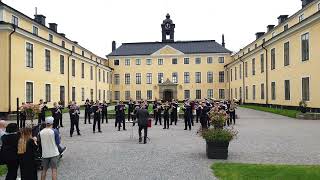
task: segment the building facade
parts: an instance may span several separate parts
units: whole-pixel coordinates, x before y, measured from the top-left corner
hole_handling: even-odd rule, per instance
[[[227,84],[230,97],[240,99],[246,103],[274,105],[291,107],[298,106],[301,100],[305,100],[310,108],[320,108],[320,97],[319,93],[320,87],[319,79],[320,53],[318,49],[320,46],[320,0],[302,0],[302,8],[292,16],[284,15],[278,16],[278,25],[267,25],[267,33],[261,32],[256,33],[256,40],[248,45],[232,56],[232,62],[225,66],[226,71],[229,76]]]
[[[16,99],[19,98],[20,102],[25,102],[38,103],[41,98],[51,107],[54,102],[62,101],[66,103],[73,100],[81,104],[87,99],[98,100],[110,100],[111,76],[111,69],[107,65],[107,60],[98,56],[81,46],[75,41],[70,40],[62,33],[58,33],[56,23],[49,23],[49,27],[46,27],[45,16],[41,15],[35,15],[35,18],[31,18],[0,1],[0,85],[0,95],[1,99],[0,108],[0,112],[11,112],[16,110],[17,106]]]
[[[196,99],[212,98],[217,99],[225,99],[226,89],[224,66],[231,61],[231,52],[224,47],[224,41],[222,46],[213,40],[203,41],[174,41],[174,31],[175,25],[168,15],[161,25],[162,31],[162,42],[126,43],[122,44],[119,48],[115,48],[115,42],[113,42],[113,51],[107,57],[110,62],[110,67],[114,68],[113,75],[113,80],[112,87],[114,100],[128,100],[131,98],[135,100],[146,99],[146,100],[161,99],[167,100],[176,99],[181,101],[187,98]]]

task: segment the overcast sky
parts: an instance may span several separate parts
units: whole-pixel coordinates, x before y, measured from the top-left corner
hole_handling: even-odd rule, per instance
[[[161,27],[160,25],[165,18],[166,13],[170,13],[171,18],[176,25],[175,32],[175,40],[215,40],[221,44],[221,34],[225,33],[226,47],[230,50],[237,51],[255,39],[255,33],[259,31],[266,31],[266,26],[270,24],[277,24],[277,16],[284,14],[292,15],[301,8],[301,0],[191,0],[92,0],[88,1],[80,0],[3,0],[3,2],[33,18],[36,6],[38,9],[38,14],[42,14],[46,16],[46,23],[53,22],[58,23],[58,31],[65,34],[71,40],[78,41],[80,45],[103,57],[111,51],[111,44],[112,40],[116,41],[119,47],[121,43],[130,42],[140,42],[161,41]]]

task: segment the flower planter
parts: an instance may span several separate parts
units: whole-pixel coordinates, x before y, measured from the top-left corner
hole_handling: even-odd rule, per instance
[[[208,158],[211,159],[227,159],[228,157],[228,152],[229,142],[206,142],[206,153]]]
[[[303,107],[300,107],[300,111],[303,113],[306,113],[307,112],[307,108]]]

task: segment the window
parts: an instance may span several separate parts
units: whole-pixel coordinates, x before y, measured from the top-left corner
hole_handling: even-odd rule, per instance
[[[158,65],[163,65],[163,59],[158,59]]]
[[[275,52],[276,54],[275,49],[274,47],[272,50],[271,48],[271,70],[274,70],[275,68],[275,62],[276,64],[275,60],[276,62],[275,56]]]
[[[60,101],[64,103],[65,101],[65,87],[64,86],[60,86]]]
[[[141,73],[136,73],[136,84],[141,84]]]
[[[125,100],[130,100],[130,91],[125,91]]]
[[[190,97],[190,90],[184,90],[184,99],[189,99]]]
[[[62,47],[65,48],[65,41],[62,41],[61,44]]]
[[[276,36],[276,32],[273,32],[272,35],[272,37]]]
[[[83,58],[85,54],[83,50],[82,53]]]
[[[147,100],[152,100],[152,90],[147,90]]]
[[[90,80],[93,80],[93,66],[90,66]]]
[[[289,26],[288,28],[288,24],[287,23],[284,27],[284,31],[288,30]]]
[[[290,63],[290,47],[289,42],[286,42],[284,45],[284,66],[288,66]]]
[[[320,9],[320,2],[318,5],[318,12]]]
[[[214,95],[213,94],[213,89],[208,89],[207,92],[207,98],[211,99],[211,97],[212,99]]]
[[[177,64],[177,60],[178,62],[177,58],[172,58],[172,64]]]
[[[85,72],[84,68],[85,70],[84,65],[86,64],[82,63],[81,66],[81,78],[84,78],[85,75],[84,70]]]
[[[195,64],[201,64],[201,58],[197,57],[199,58],[195,58]]]
[[[219,99],[225,99],[225,89],[219,89]]]
[[[236,66],[234,71],[235,75],[235,80],[237,80],[237,68]]]
[[[18,26],[19,24],[19,20],[16,16],[12,15],[12,24],[15,24],[13,25]]]
[[[207,57],[207,64],[212,64],[213,62],[213,58],[211,57]]]
[[[309,77],[306,77],[302,78],[302,100],[307,101],[311,100],[310,99],[310,96]]]
[[[188,58],[184,58],[184,64],[189,64],[190,63],[190,59]]]
[[[245,99],[248,100],[248,86],[246,86],[245,89]]]
[[[75,101],[76,99],[76,88],[74,87],[72,87],[72,101]]]
[[[75,52],[75,46],[72,46],[72,52]]]
[[[33,34],[37,36],[38,36],[38,28],[34,26],[33,27]]]
[[[251,50],[252,49],[248,48],[248,53],[251,51]]]
[[[116,91],[115,90],[114,95],[115,100],[119,101],[120,99],[120,91]]]
[[[196,90],[196,99],[201,99],[201,90]]]
[[[233,70],[231,68],[230,75],[231,81],[233,81]]]
[[[219,57],[218,60],[219,63],[223,64],[224,62],[224,57]]]
[[[245,62],[245,77],[248,77],[248,62]]]
[[[101,98],[101,90],[99,88],[98,93],[98,99],[100,102]]]
[[[264,73],[264,68],[265,70],[264,65],[264,54],[262,54],[260,55],[260,59],[261,63],[260,61],[261,67],[261,73]]]
[[[114,81],[116,85],[119,85],[120,83],[120,75],[118,74],[114,74]]]
[[[230,91],[231,97],[232,100],[233,98],[233,89],[231,87],[231,93]]]
[[[109,89],[107,92],[107,99],[110,100],[111,100],[112,94],[112,93]]]
[[[136,65],[141,65],[141,59],[136,59]]]
[[[98,81],[101,82],[101,70],[99,68],[98,73]]]
[[[130,59],[125,59],[125,66],[130,66]]]
[[[130,75],[131,74],[127,73],[125,75],[125,84],[130,84]]]
[[[302,61],[306,61],[309,60],[309,33],[305,33],[307,34],[303,34],[301,38],[302,57]]]
[[[26,82],[26,102],[29,103],[33,103],[33,82]]]
[[[242,100],[242,87],[240,87],[239,90],[240,99]]]
[[[75,61],[76,60],[72,59],[72,76],[75,77]]]
[[[207,72],[207,83],[213,83],[213,72]]]
[[[255,48],[257,48],[257,42],[255,45]]]
[[[45,52],[45,70],[47,71],[51,71],[51,54],[50,56],[51,53],[49,52],[51,51],[46,49]]]
[[[164,77],[163,73],[158,73],[158,83],[163,83],[164,82],[163,75]]]
[[[238,97],[237,94],[238,96],[237,92],[238,94],[237,89],[236,87],[235,89],[235,96],[236,100]]]
[[[256,86],[254,84],[252,87],[252,99],[255,100],[256,98]]]
[[[304,19],[304,14],[300,14],[302,15],[299,15],[299,22],[303,21]]]
[[[84,101],[85,101],[85,89],[83,88],[81,88],[81,100]]]
[[[262,82],[261,87],[261,99],[264,99],[265,97],[265,95],[264,90],[265,92],[264,88],[264,84]]]
[[[290,95],[291,97],[290,88],[290,80],[286,80],[284,81],[285,91],[285,100],[290,100],[291,99]]]
[[[173,73],[172,74],[172,82],[174,83],[178,83],[178,74],[179,73],[175,72]]]
[[[60,55],[60,74],[64,74],[64,56],[62,55]]]
[[[33,68],[33,44],[29,43],[26,43],[26,67]]]
[[[185,84],[190,83],[190,73],[188,72],[184,72],[184,83],[187,83]]]
[[[201,72],[196,72],[195,75],[195,82],[197,83],[201,83]]]
[[[225,79],[224,81],[225,77],[224,79],[224,73],[225,75],[224,71],[220,71],[219,74],[219,83],[224,83]]]
[[[255,75],[255,59],[252,59],[252,75]]]
[[[136,100],[141,100],[141,92],[142,91],[138,90],[136,92]]]
[[[276,100],[276,83],[275,82],[271,82],[271,98],[272,100]]]
[[[148,65],[152,65],[152,59],[146,59],[146,64]]]
[[[103,69],[103,83],[107,82],[105,80],[105,71]]]
[[[53,42],[53,35],[51,34],[49,34],[49,41],[52,42]]]
[[[107,100],[106,99],[106,92],[107,91],[103,90],[103,101]]]
[[[240,64],[239,71],[239,76],[241,80],[242,78],[242,64]]]
[[[119,60],[114,60],[114,66],[119,66],[120,62]]]
[[[107,83],[110,83],[110,80],[109,77],[110,79],[109,72],[107,72],[107,76],[106,79]]]
[[[93,100],[94,94],[94,93],[93,89],[90,89],[90,96],[91,100]]]
[[[152,84],[152,73],[147,73],[146,76],[146,84]]]

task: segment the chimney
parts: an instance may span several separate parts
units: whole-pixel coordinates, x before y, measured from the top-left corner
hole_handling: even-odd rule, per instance
[[[256,40],[263,36],[265,33],[266,32],[258,32],[254,35],[256,35]]]
[[[78,44],[78,42],[77,41],[73,41],[74,44]]]
[[[57,32],[57,26],[59,26],[55,23],[49,23],[49,29],[50,29],[55,32]]]
[[[287,20],[288,19],[288,15],[280,15],[278,18],[278,24],[280,24]]]
[[[302,8],[303,8],[313,1],[315,0],[301,0],[302,2]]]
[[[61,36],[65,37],[66,35],[64,33],[60,33]]]
[[[116,41],[112,41],[112,52],[116,50]]]
[[[224,34],[222,34],[222,46],[225,47],[225,41]]]
[[[267,32],[268,32],[274,29],[275,25],[268,25],[267,28]]]
[[[40,24],[45,26],[46,25],[45,20],[47,18],[43,15],[34,15],[35,18],[34,19],[36,22]]]

